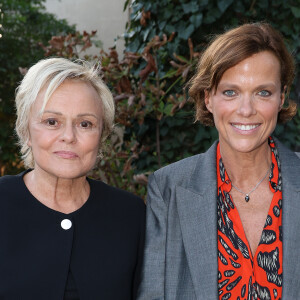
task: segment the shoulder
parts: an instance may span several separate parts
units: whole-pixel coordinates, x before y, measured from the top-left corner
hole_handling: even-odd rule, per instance
[[[287,147],[278,140],[279,139],[274,138],[275,143],[278,149],[279,155],[280,160],[285,160],[283,161],[290,160],[294,161],[294,160],[298,161],[300,158],[300,152],[294,152]]]
[[[0,178],[0,207],[1,213],[7,209],[8,207],[11,208],[19,207],[19,205],[24,203],[24,185],[23,176],[26,171],[16,175],[6,175]]]
[[[181,184],[190,177],[193,172],[198,161],[203,155],[204,154],[199,154],[181,160],[166,166],[154,172],[151,176],[153,178],[159,183],[163,184],[164,185],[168,183],[177,184]]]
[[[284,182],[289,182],[297,188],[298,190],[299,186],[299,182],[298,177],[300,166],[300,154],[296,152],[294,152],[289,149],[277,140],[274,139],[277,147],[282,175]]]
[[[126,207],[127,209],[144,210],[145,206],[144,201],[139,197],[129,192],[109,185],[101,181],[88,178],[89,184],[90,182],[91,190],[96,198],[100,198],[111,205],[121,207]]]
[[[17,188],[21,183],[22,177],[24,173],[23,171],[22,173],[21,173],[17,175],[7,175],[0,177],[0,191],[2,192],[6,190],[13,190]]]
[[[216,148],[217,142],[216,142],[204,153],[203,153],[189,157],[164,167],[154,172],[150,178],[150,181],[155,180],[159,186],[172,186],[177,185],[186,186],[193,175],[201,169],[203,172],[203,168],[207,168],[208,165],[211,169],[215,162],[216,152]]]
[[[0,178],[0,185],[2,186],[7,184],[11,184],[19,180],[20,176],[23,173],[16,175],[5,175],[1,177]]]

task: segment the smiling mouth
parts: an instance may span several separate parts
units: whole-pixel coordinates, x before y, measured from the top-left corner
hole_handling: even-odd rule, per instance
[[[231,125],[236,128],[243,131],[249,131],[254,129],[258,127],[259,126],[261,125],[257,124],[248,125],[238,124],[234,124],[232,123]]]

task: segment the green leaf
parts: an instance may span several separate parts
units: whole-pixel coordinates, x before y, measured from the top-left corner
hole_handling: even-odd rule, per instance
[[[186,4],[182,4],[183,10],[185,14],[194,13],[199,11],[199,6],[197,2],[192,1]]]
[[[222,16],[222,12],[220,10],[216,9],[212,9],[208,10],[208,11],[206,15],[204,15],[203,21],[205,24],[209,24],[213,23],[219,18]],[[224,23],[224,27],[226,26]]]
[[[300,7],[296,7],[292,6],[291,8],[292,14],[293,12],[294,17],[299,18],[300,18]]]
[[[199,14],[192,15],[189,20],[190,20],[190,22],[195,26],[193,27],[197,28],[202,24],[203,14],[201,13],[197,13]]]
[[[167,70],[169,71],[165,73],[165,75],[160,79],[170,78],[174,77],[177,72],[177,70],[171,69],[169,70]]]
[[[173,25],[167,24],[165,28],[166,32],[169,34],[173,33],[171,32],[176,32],[176,29]]]
[[[175,55],[182,60],[187,63],[189,63],[189,60],[185,57],[181,55]]]
[[[262,9],[268,9],[269,7],[269,0],[261,0],[257,2],[258,7]]]
[[[219,0],[217,5],[218,5],[219,10],[220,10],[223,14],[229,6],[233,3],[233,0]]]
[[[132,9],[132,13],[135,14],[135,13],[140,11],[143,7],[143,4],[142,3],[138,3],[136,0],[134,3],[133,1]]]
[[[162,19],[164,19],[168,20],[172,15],[172,10],[167,9],[167,10],[164,11],[162,17]]]
[[[144,7],[145,11],[147,11],[156,12],[157,11],[158,3],[156,3],[152,1],[147,1],[146,3],[145,1]]]
[[[172,115],[171,114],[172,108],[173,108],[173,104],[167,104],[164,108],[164,113],[168,116]]]
[[[245,7],[243,1],[238,1],[234,3],[234,11],[238,13],[245,13]]]
[[[208,5],[209,1],[210,0],[199,0],[199,3],[200,7],[206,7]]]
[[[164,112],[164,103],[162,100],[159,104],[158,111],[162,113]]]
[[[136,40],[132,40],[134,41],[130,43],[127,47],[127,51],[130,52],[138,52],[139,47],[140,43],[138,39],[134,39]]]
[[[153,26],[150,31],[148,37],[148,41],[150,41],[156,34],[156,30],[154,26]]]
[[[182,39],[186,40],[191,36],[194,31],[195,28],[193,24],[191,24],[187,27],[182,26],[178,31],[178,37],[180,37]]]
[[[148,27],[144,30],[143,35],[143,41],[145,42],[146,41],[151,30],[151,27]]]
[[[167,21],[161,21],[163,22],[159,22],[158,26],[161,31],[163,31],[163,30],[165,27],[167,23]]]
[[[123,12],[126,11],[127,8],[130,3],[130,0],[126,0],[123,7]]]

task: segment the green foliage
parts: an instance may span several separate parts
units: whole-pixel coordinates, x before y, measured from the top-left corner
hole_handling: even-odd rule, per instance
[[[300,17],[299,8],[300,0],[262,0],[258,1],[252,0],[200,0],[155,0],[151,1],[143,0],[135,0],[132,5],[132,11],[128,28],[125,37],[127,40],[127,50],[134,52],[141,52],[148,42],[156,35],[162,36],[162,34],[170,35],[176,31],[176,37],[167,47],[170,57],[175,52],[187,55],[188,51],[186,41],[190,37],[195,45],[201,50],[206,44],[211,34],[216,34],[221,33],[226,29],[239,25],[246,22],[261,21],[267,21],[283,33],[289,42],[291,49],[299,49],[299,40],[297,35],[300,25],[296,19]]]
[[[40,59],[44,58],[44,51],[40,45],[42,43],[46,43],[54,35],[66,32],[75,32],[74,27],[68,25],[65,20],[58,20],[51,14],[45,12],[43,4],[44,0],[1,0],[0,24],[3,26],[0,29],[1,38],[0,39],[0,174],[17,172],[20,167],[19,152],[16,146],[16,141],[13,130],[15,118],[14,113],[14,98],[15,90],[19,82],[22,78],[22,68],[27,68]]]

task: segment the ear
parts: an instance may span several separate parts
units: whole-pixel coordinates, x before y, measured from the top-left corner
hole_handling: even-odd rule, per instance
[[[211,93],[207,90],[205,90],[205,104],[208,111],[212,113],[212,108],[211,97]]]
[[[285,100],[285,96],[287,88],[287,86],[284,86],[282,93],[281,91],[280,100],[279,111],[281,110],[284,104]]]

